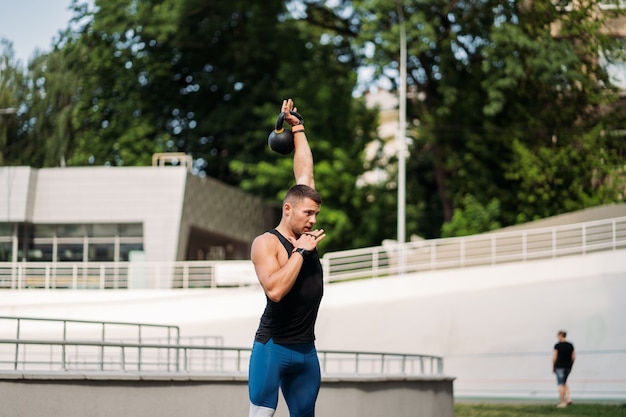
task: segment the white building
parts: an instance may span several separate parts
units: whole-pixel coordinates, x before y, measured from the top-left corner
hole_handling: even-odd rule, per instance
[[[122,262],[135,259],[153,262],[192,260],[226,260],[249,259],[250,244],[256,235],[274,226],[278,211],[258,198],[209,178],[201,178],[191,175],[185,166],[153,166],[149,167],[88,167],[35,169],[28,167],[0,167],[0,262]]]

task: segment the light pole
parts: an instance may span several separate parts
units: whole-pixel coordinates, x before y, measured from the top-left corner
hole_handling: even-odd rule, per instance
[[[406,33],[405,29],[403,9],[399,0],[397,1],[400,30],[400,71],[399,106],[399,122],[397,134],[398,158],[398,193],[397,238],[399,243],[405,243],[406,239],[405,222],[406,186],[406,87],[406,54]]]
[[[399,247],[399,272],[404,273],[406,263],[404,245],[406,241],[406,216],[405,212],[406,200],[406,80],[407,76],[406,63],[407,58],[406,43],[406,32],[404,18],[403,7],[400,0],[396,1],[400,34],[400,74],[399,97],[399,120],[397,133],[398,163],[398,190],[397,213],[397,239]]]

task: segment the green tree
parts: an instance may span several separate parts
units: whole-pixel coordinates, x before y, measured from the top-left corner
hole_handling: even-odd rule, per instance
[[[566,145],[539,146],[531,149],[519,141],[514,141],[514,159],[506,176],[519,184],[512,198],[516,198],[519,208],[515,222],[520,223],[551,216],[555,213],[574,211],[584,207],[590,207],[624,200],[624,193],[626,186],[623,167],[619,167],[620,161],[624,161],[623,135],[615,136],[599,125],[595,130],[582,134],[571,134]]]
[[[154,152],[181,151],[194,156],[194,172],[237,185],[268,199],[279,199],[292,181],[291,160],[268,151],[266,141],[282,99],[291,96],[302,110],[316,160],[316,182],[326,201],[320,222],[334,237],[325,241],[328,250],[373,245],[395,235],[397,185],[394,180],[379,184],[358,183],[364,169],[386,168],[393,179],[398,174],[395,158],[364,159],[364,146],[377,139],[375,114],[353,95],[358,67],[366,65],[397,87],[399,48],[399,5],[406,21],[409,71],[408,132],[412,142],[407,167],[407,233],[431,237],[440,236],[442,226],[460,212],[467,221],[476,208],[497,206],[479,228],[491,228],[495,221],[505,225],[623,199],[624,111],[614,104],[617,97],[597,52],[607,61],[623,59],[622,43],[603,31],[604,18],[623,15],[622,8],[608,9],[596,16],[599,0],[588,1],[575,10],[566,10],[547,2],[479,2],[364,0],[327,2],[323,0],[253,2],[240,0],[223,3],[206,0],[97,0],[94,7],[74,1],[75,19],[50,53],[35,57],[25,75],[4,48],[0,104],[19,102],[18,114],[0,120],[1,162],[42,166],[99,164],[146,165]]]
[[[351,95],[356,82],[356,62],[349,38],[342,38],[338,31],[314,25],[306,18],[294,18],[278,0],[261,4],[241,0],[223,3],[200,0],[174,1],[142,1],[116,0],[96,3],[96,8],[77,7],[77,19],[85,24],[78,33],[68,32],[58,45],[64,51],[66,65],[79,81],[75,111],[76,145],[68,160],[71,165],[99,164],[126,165],[147,164],[153,152],[180,151],[193,156],[195,172],[233,184],[269,199],[282,198],[284,191],[293,181],[290,159],[268,151],[267,136],[273,125],[282,99],[292,97],[303,112],[316,159],[316,183],[325,198],[325,209],[319,221],[334,235],[327,243],[332,248],[351,248],[355,237],[365,244],[371,244],[372,235],[354,234],[363,220],[353,214],[364,200],[356,190],[356,180],[364,170],[363,149],[375,129],[373,113]]]
[[[430,237],[439,235],[442,224],[451,220],[456,208],[464,209],[464,196],[470,195],[486,208],[494,198],[500,204],[500,215],[496,220],[504,225],[586,207],[593,202],[607,202],[617,198],[616,189],[608,190],[618,181],[609,181],[607,176],[614,178],[624,146],[595,130],[600,126],[620,125],[608,110],[616,102],[606,71],[598,62],[598,51],[611,58],[621,47],[621,42],[603,32],[605,14],[597,15],[600,1],[592,0],[569,12],[549,2],[504,2],[488,0],[482,2],[362,0],[353,2],[355,14],[349,18],[358,21],[358,39],[368,63],[380,78],[387,78],[395,88],[398,81],[400,9],[406,21],[408,60],[408,131],[413,140],[407,165],[407,213],[414,217],[407,219],[407,231]],[[557,182],[545,184],[554,200],[534,199],[536,180],[531,171],[538,169],[545,171],[557,163],[569,184],[563,188]],[[581,147],[595,153],[594,157],[585,158],[584,172],[596,172],[603,180],[584,180],[576,167],[575,150]],[[553,149],[528,167],[529,155],[537,155],[544,147]],[[585,190],[564,196],[573,182]],[[603,149],[589,146],[601,138]],[[611,13],[623,16],[624,9],[615,8]],[[602,161],[602,166],[591,165]]]
[[[623,200],[624,181],[620,174],[625,149],[622,136],[612,133],[620,130],[624,122],[623,112],[606,69],[600,65],[598,50],[605,56],[618,57],[624,43],[605,31],[605,19],[625,14],[619,9],[598,16],[599,2],[592,1],[565,9],[536,2],[519,11],[519,23],[505,22],[493,31],[494,45],[485,50],[486,57],[484,86],[490,100],[483,112],[491,118],[488,130],[494,134],[508,132],[508,156],[503,167],[504,176],[513,192],[501,198],[505,211],[502,218],[506,224],[518,223],[597,205]]]
[[[30,81],[28,91],[28,99],[24,104],[24,118],[27,122],[23,124],[22,130],[24,139],[28,144],[28,166],[39,167],[64,166],[67,158],[73,152],[76,135],[74,117],[79,81],[77,74],[69,69],[65,59],[66,51],[56,50],[45,54],[37,54],[30,62],[27,76]]]
[[[12,44],[9,40],[3,39],[0,42],[0,165],[13,165],[18,164],[24,159],[22,154],[24,142],[20,129],[21,116],[19,112],[20,107],[25,100],[26,92],[26,78],[20,62],[16,60]]]
[[[464,199],[462,208],[456,208],[451,221],[443,224],[442,231],[442,237],[466,236],[493,230],[502,227],[496,219],[499,217],[499,201],[493,198],[486,207],[470,195],[466,195]]]
[[[172,52],[166,42],[175,35],[178,12],[174,2],[123,1],[95,2],[94,10],[75,1],[75,20],[83,23],[77,31],[67,31],[59,43],[65,57],[66,64],[79,81],[74,119],[76,128],[76,145],[67,162],[72,165],[102,164],[119,165],[149,165],[153,153],[175,149],[165,128],[164,103],[167,103],[173,84],[170,79]]]
[[[293,184],[292,159],[269,151],[267,147],[267,137],[278,114],[280,97],[292,97],[305,119],[307,134],[314,155],[316,186],[324,198],[324,206],[317,225],[324,228],[332,238],[324,240],[321,250],[333,250],[380,244],[382,239],[379,232],[362,210],[368,209],[367,190],[357,186],[358,177],[367,169],[364,154],[365,145],[374,139],[376,124],[376,113],[366,107],[363,100],[354,99],[352,94],[357,82],[356,75],[357,63],[349,38],[342,36],[342,20],[334,17],[330,9],[326,9],[323,25],[305,11],[293,18],[287,18],[281,23],[284,32],[289,34],[287,48],[292,53],[280,55],[281,66],[275,75],[278,87],[276,99],[268,109],[271,118],[264,124],[264,128],[254,140],[264,145],[260,153],[250,154],[247,159],[238,159],[232,165],[237,171],[248,172],[241,185],[244,189],[279,200],[289,186]]]
[[[71,160],[72,164],[103,164],[124,165],[147,164],[154,152],[179,151],[193,155],[198,172],[235,185],[240,180],[229,168],[230,161],[258,153],[264,144],[253,141],[261,127],[266,125],[267,111],[266,103],[278,101],[275,75],[280,64],[281,36],[288,40],[289,34],[283,31],[277,17],[283,8],[280,1],[258,4],[242,1],[222,3],[194,0],[141,1],[117,0],[96,3],[94,11],[80,9],[87,23],[76,37],[66,40],[65,48],[72,51],[72,68],[81,73],[81,89],[77,115],[80,122],[77,149]]]

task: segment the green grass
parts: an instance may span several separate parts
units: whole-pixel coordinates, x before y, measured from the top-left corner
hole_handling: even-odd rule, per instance
[[[456,403],[454,408],[456,417],[554,417],[626,417],[626,404],[574,404],[566,408],[560,409],[553,405],[522,404],[518,405],[502,404],[484,404]]]

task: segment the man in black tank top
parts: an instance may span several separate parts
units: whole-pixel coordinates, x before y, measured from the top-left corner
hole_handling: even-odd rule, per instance
[[[297,184],[289,189],[283,201],[281,220],[277,227],[257,237],[252,244],[251,257],[257,276],[266,296],[266,306],[256,333],[250,361],[249,375],[250,417],[270,417],[275,414],[280,386],[292,417],[313,417],[321,379],[318,357],[315,348],[315,324],[323,292],[322,268],[316,246],[326,236],[323,229],[313,229],[323,201],[315,188],[313,172],[313,158],[301,120],[289,112],[294,109],[293,100],[283,100],[281,109],[294,136],[294,174]]]

